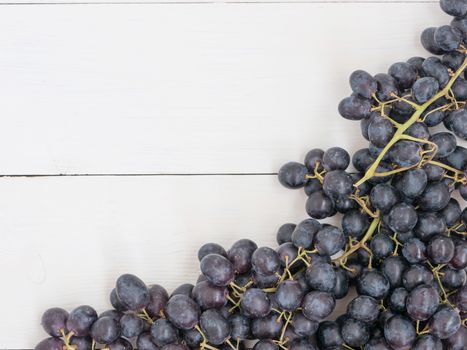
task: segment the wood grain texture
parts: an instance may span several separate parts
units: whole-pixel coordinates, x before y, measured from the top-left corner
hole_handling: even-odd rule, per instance
[[[1,174],[56,174],[93,173],[116,174],[167,173],[274,173],[285,160],[301,159],[308,148],[339,145],[355,149],[364,144],[359,134],[359,122],[344,121],[336,112],[339,100],[349,94],[347,79],[353,69],[364,68],[373,73],[385,71],[391,63],[425,53],[419,43],[419,33],[426,27],[450,21],[434,3],[367,4],[261,4],[110,6],[4,6],[0,12],[0,85],[2,126],[0,134],[0,156]]]
[[[137,274],[148,283],[161,283],[171,290],[183,282],[195,282],[198,276],[197,249],[208,241],[218,242],[228,248],[236,239],[253,237],[259,245],[275,246],[275,232],[280,224],[288,221],[295,222],[306,217],[304,210],[305,197],[303,191],[289,191],[281,187],[274,176],[159,176],[157,177],[44,178],[0,179],[0,230],[2,238],[0,246],[0,275],[3,281],[0,293],[3,317],[0,317],[0,348],[31,348],[45,335],[39,324],[42,311],[51,306],[70,308],[86,303],[95,306],[100,312],[109,308],[108,295],[118,275],[126,272]]]

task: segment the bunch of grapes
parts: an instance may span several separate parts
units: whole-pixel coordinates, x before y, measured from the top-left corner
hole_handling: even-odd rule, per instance
[[[132,350],[134,345],[141,350],[240,350],[252,345],[254,350],[353,350],[463,350],[467,349],[467,212],[453,196],[467,200],[467,149],[458,144],[467,137],[467,0],[441,0],[441,8],[454,18],[450,25],[426,29],[421,36],[422,45],[434,56],[426,58],[416,57],[392,65],[387,72],[373,75],[359,69],[350,75],[350,84],[353,94],[339,103],[339,112],[345,119],[361,121],[361,134],[370,144],[351,155],[343,148],[314,149],[307,153],[304,163],[288,162],[278,172],[279,181],[287,188],[303,188],[307,195],[306,210],[309,217],[297,224],[284,223],[277,232],[278,248],[260,247],[248,238],[237,241],[227,250],[215,243],[204,244],[198,252],[201,273],[195,285],[183,284],[170,294],[160,285],[147,285],[136,276],[127,274],[120,277],[110,295],[111,310],[98,314],[92,307],[84,305],[69,312],[60,308],[48,309],[42,317],[43,328],[50,336],[36,346],[35,350]],[[337,300],[345,298],[352,288],[358,293],[347,305],[346,313],[329,321]],[[339,227],[317,221],[334,216],[341,213]],[[441,124],[449,131],[430,130]],[[351,162],[354,170],[348,170]]]

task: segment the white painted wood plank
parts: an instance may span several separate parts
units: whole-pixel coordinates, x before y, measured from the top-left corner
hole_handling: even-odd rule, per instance
[[[338,101],[349,93],[347,78],[352,69],[363,68],[373,73],[385,71],[391,63],[424,53],[419,42],[419,34],[426,26],[445,24],[448,20],[435,3],[377,4],[280,4],[105,6],[3,6],[0,12],[0,114],[2,121],[0,132],[0,174],[94,173],[151,173],[274,172],[285,160],[298,159],[311,147],[340,145],[354,149],[363,144],[358,123],[342,120],[336,112]]]
[[[260,245],[276,246],[275,233],[280,224],[288,221],[295,222],[306,217],[304,210],[305,197],[303,191],[289,191],[281,187],[274,176],[162,176],[156,177],[86,177],[0,178],[0,230],[2,238],[0,246],[0,275],[3,281],[0,296],[4,318],[0,316],[0,349],[31,349],[44,334],[39,324],[41,313],[48,307],[59,305],[68,309],[87,302],[101,311],[109,308],[108,295],[118,275],[127,272],[136,274],[149,283],[161,283],[171,290],[183,282],[195,282],[198,275],[197,250],[202,244],[211,241],[218,242],[228,248],[236,239],[251,237]]]

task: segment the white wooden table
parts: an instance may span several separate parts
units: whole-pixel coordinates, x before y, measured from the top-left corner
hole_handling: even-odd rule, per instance
[[[88,302],[100,311],[109,308],[108,295],[118,274],[133,272],[149,283],[161,283],[171,289],[183,282],[195,282],[198,272],[195,253],[201,244],[211,240],[228,246],[239,238],[252,237],[261,245],[275,245],[275,231],[281,223],[305,219],[303,192],[282,189],[273,173],[287,160],[301,160],[309,148],[339,145],[354,150],[364,145],[358,124],[343,120],[336,112],[339,100],[350,92],[346,80],[353,69],[363,68],[373,73],[384,72],[391,63],[425,53],[419,43],[419,33],[426,27],[448,22],[435,1],[339,1],[266,1],[137,1],[74,1],[1,0],[0,13],[0,173],[7,176],[0,178],[0,349],[30,349],[45,336],[39,325],[42,310],[53,305],[69,308]]]

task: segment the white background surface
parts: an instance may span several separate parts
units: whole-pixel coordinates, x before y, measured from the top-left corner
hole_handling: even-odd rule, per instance
[[[341,119],[336,112],[338,101],[350,92],[346,82],[350,72],[361,67],[372,73],[385,72],[390,64],[417,55],[426,55],[419,44],[419,33],[426,27],[447,23],[449,18],[442,13],[436,2],[344,2],[160,4],[98,4],[88,0],[88,4],[30,5],[20,4],[0,5],[0,173],[6,175],[48,175],[40,177],[0,177],[0,297],[2,312],[0,319],[0,349],[32,348],[44,335],[39,325],[41,311],[50,306],[73,307],[87,302],[102,311],[109,307],[107,298],[116,277],[125,272],[135,273],[149,283],[162,283],[170,290],[183,282],[194,282],[197,277],[196,249],[204,242],[215,241],[228,246],[238,238],[252,237],[261,245],[275,245],[275,231],[282,222],[303,220],[305,195],[300,191],[286,191],[272,174],[287,160],[301,160],[309,148],[339,145],[354,151],[365,144],[359,134],[359,124]],[[49,176],[59,174],[92,176]]]

